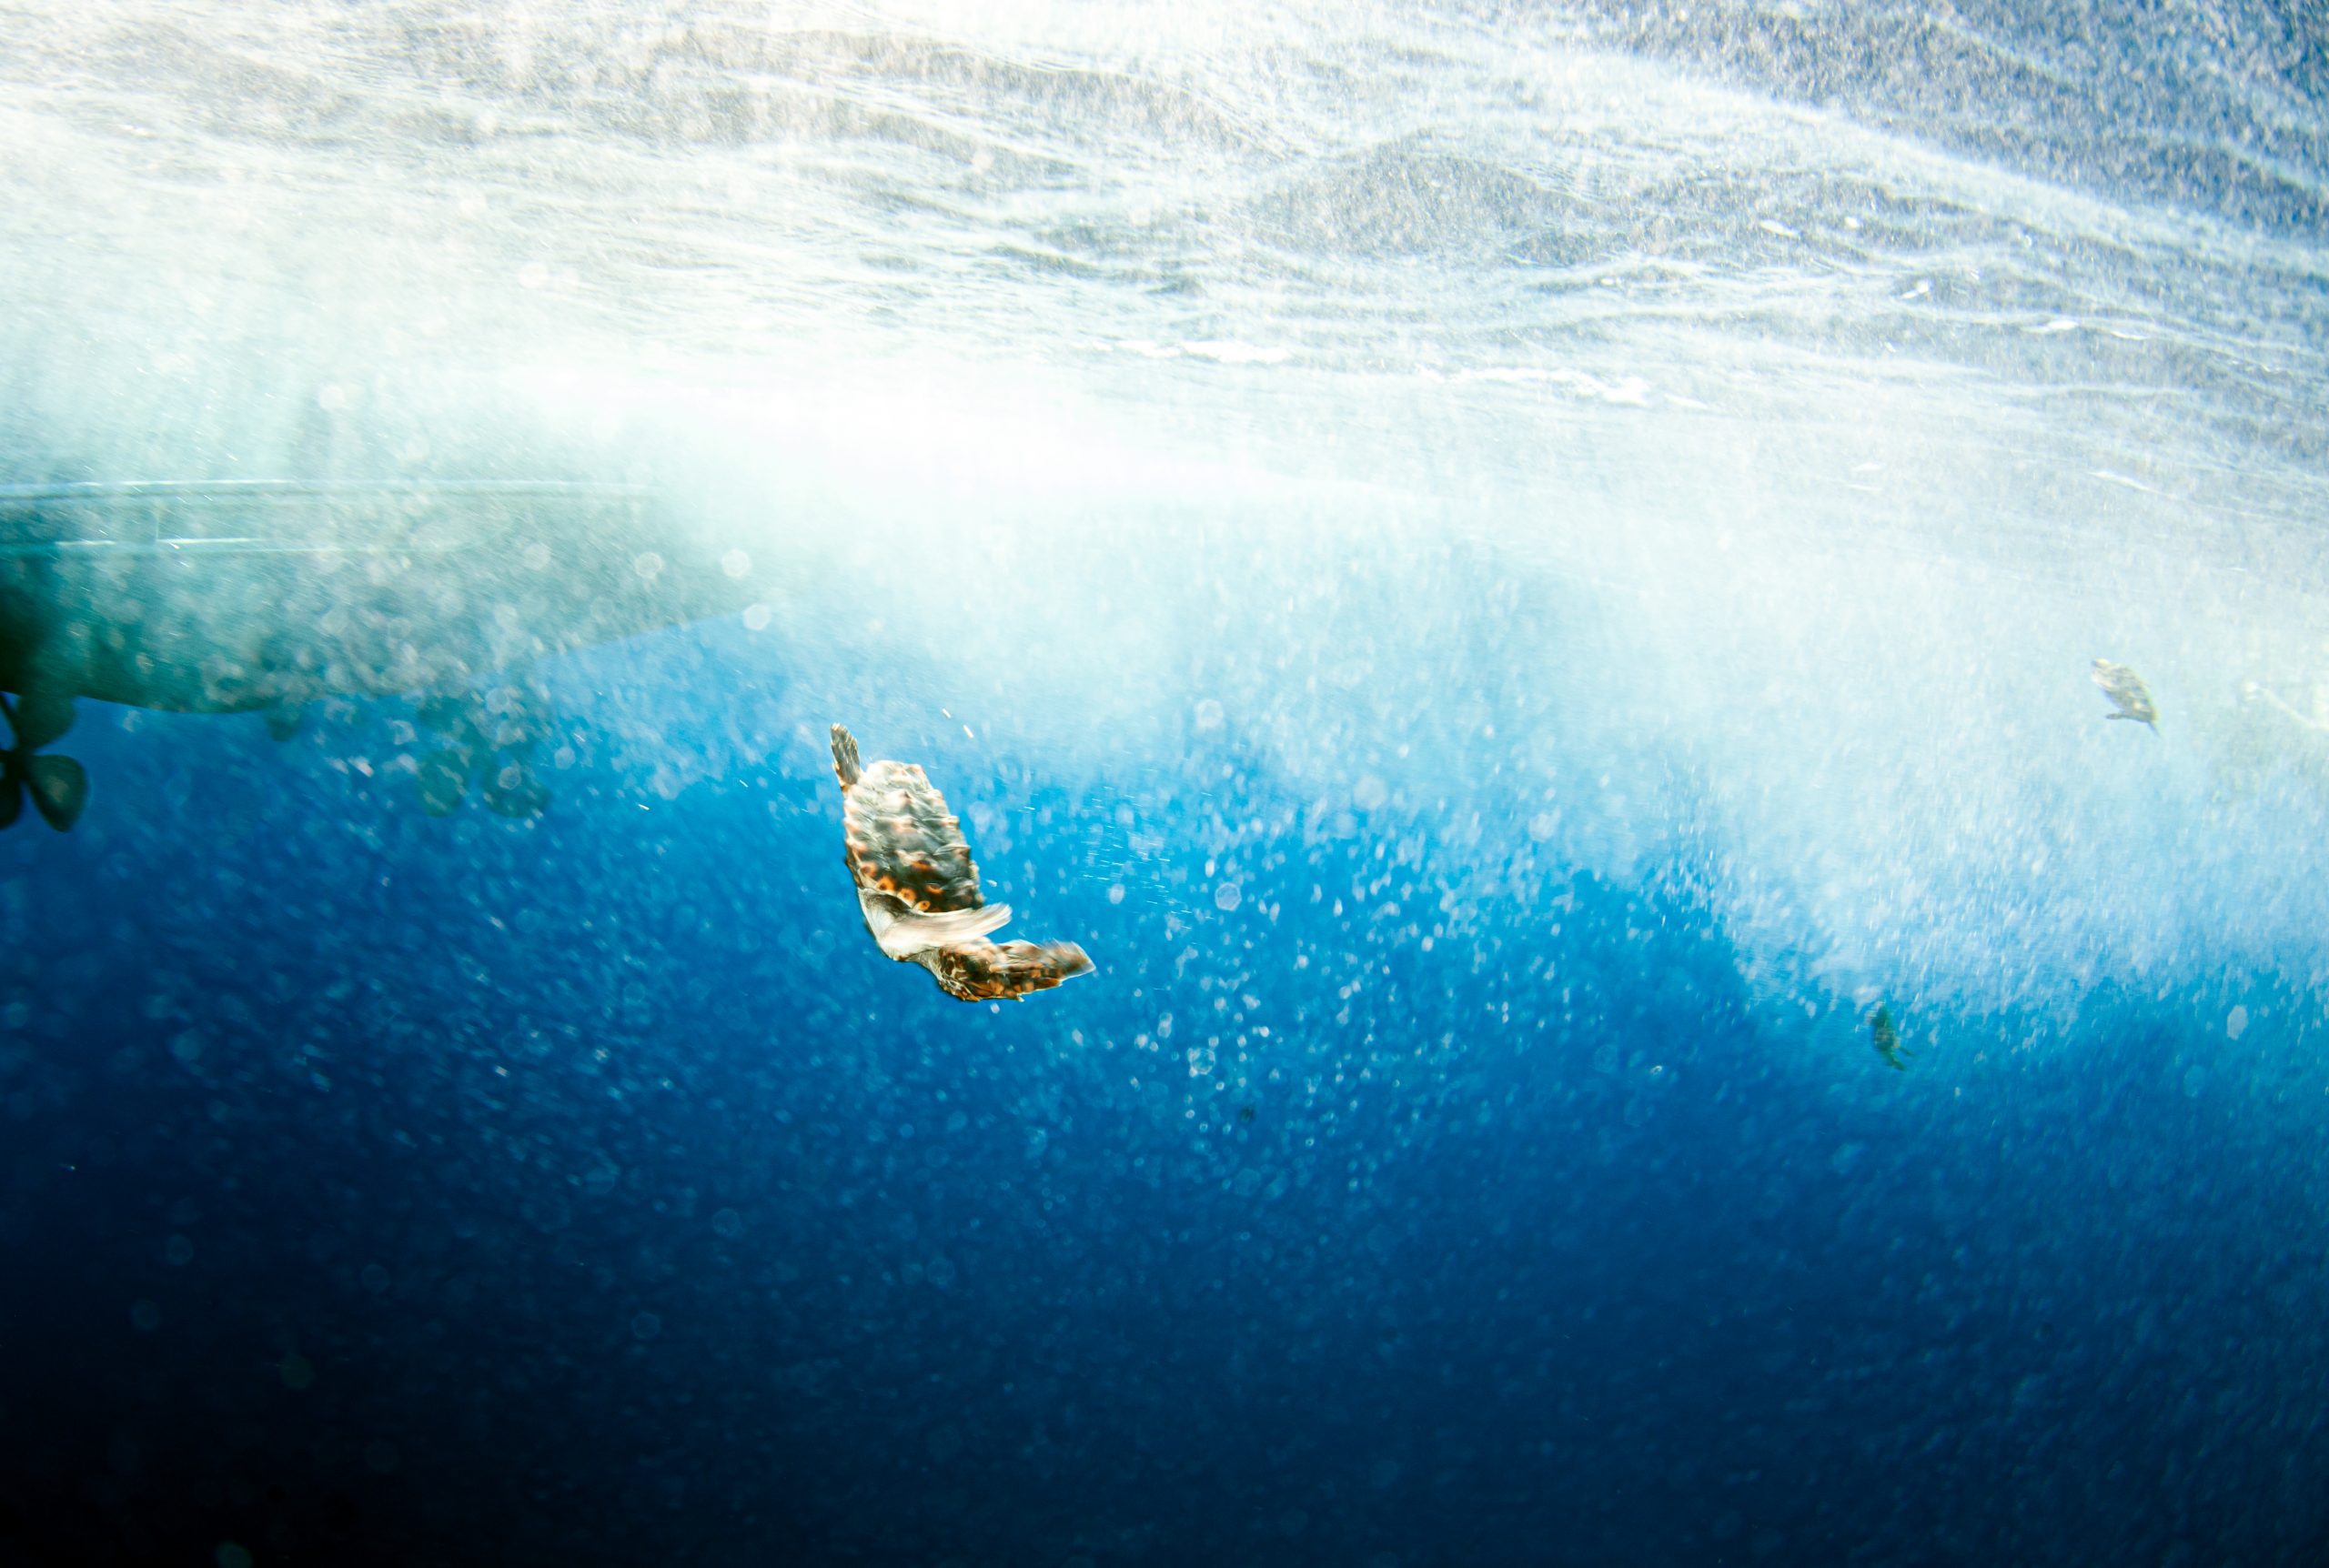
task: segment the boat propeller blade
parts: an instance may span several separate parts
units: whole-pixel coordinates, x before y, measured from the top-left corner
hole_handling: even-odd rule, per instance
[[[76,759],[62,756],[34,755],[18,759],[24,783],[39,814],[54,829],[69,830],[78,819],[88,799],[88,780],[85,768]]]
[[[72,727],[76,714],[71,698],[36,693],[20,697],[7,714],[18,752],[33,753],[62,738]]]
[[[0,829],[13,825],[21,816],[27,793],[41,818],[58,831],[67,830],[77,821],[87,801],[88,783],[86,770],[78,761],[69,758],[28,754],[20,748],[0,753]]]

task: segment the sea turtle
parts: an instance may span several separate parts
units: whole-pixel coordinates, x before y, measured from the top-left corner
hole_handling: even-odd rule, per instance
[[[2143,723],[2156,731],[2157,710],[2143,682],[2130,667],[2098,657],[2092,660],[2092,678],[2111,700],[2116,710],[2105,717],[2110,720],[2127,719]]]
[[[948,994],[968,1002],[1021,997],[1093,970],[1091,959],[1074,943],[992,942],[987,935],[1009,921],[1010,906],[984,903],[976,869],[956,819],[919,765],[881,759],[862,767],[857,741],[844,727],[834,723],[831,730],[834,769],[843,794],[844,857],[853,878],[865,923],[883,953],[926,968]]]
[[[1905,1058],[1915,1054],[1902,1048],[1898,1030],[1887,1004],[1880,1003],[1870,1016],[1872,1046],[1886,1064],[1896,1070],[1907,1070]]]

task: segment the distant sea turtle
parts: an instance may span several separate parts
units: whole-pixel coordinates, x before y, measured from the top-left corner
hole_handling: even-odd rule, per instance
[[[2117,710],[2106,716],[2107,720],[2127,719],[2143,723],[2156,731],[2157,710],[2142,681],[2130,667],[2100,657],[2092,660],[2092,678],[2111,700]]]
[[[831,736],[835,771],[843,793],[844,848],[866,925],[882,950],[895,960],[921,963],[949,994],[968,1002],[1021,997],[1094,970],[1093,962],[1076,943],[992,942],[987,935],[1009,921],[1010,906],[985,904],[976,869],[958,822],[920,766],[881,759],[862,767],[857,743],[847,729],[834,723]]]
[[[1897,1070],[1907,1071],[1905,1058],[1914,1054],[1901,1048],[1899,1032],[1887,1005],[1880,1002],[1870,1018],[1873,1047],[1888,1066]]]

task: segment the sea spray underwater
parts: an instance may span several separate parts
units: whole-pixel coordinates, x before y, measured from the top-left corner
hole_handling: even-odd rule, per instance
[[[1449,12],[697,6],[549,12],[110,5],[1,11],[0,484],[580,487],[655,498],[655,540],[596,508],[539,517],[545,562],[636,592],[685,557],[753,597],[678,608],[626,641],[560,637],[491,572],[429,578],[449,618],[548,657],[469,678],[485,712],[526,714],[543,811],[424,810],[427,692],[318,692],[287,743],[257,719],[83,703],[66,744],[92,782],[79,824],[3,839],[0,1553],[31,1563],[1186,1563],[2314,1561],[2329,1544],[2329,1064],[2322,1055],[2328,779],[2321,42],[2272,8],[2083,8],[2044,33],[1991,9]],[[828,738],[833,721],[925,769],[1023,930],[1074,934],[1099,970],[1026,1005],[962,1006],[874,950],[855,907]],[[2112,723],[2096,658],[2139,676],[2157,724]]]

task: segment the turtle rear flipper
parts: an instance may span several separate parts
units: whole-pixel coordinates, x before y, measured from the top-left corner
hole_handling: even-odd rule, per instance
[[[858,745],[853,736],[840,723],[831,725],[832,747],[835,769],[841,787],[845,790],[854,786],[862,775]]]
[[[967,910],[924,913],[906,908],[901,901],[891,898],[883,910],[884,923],[875,933],[878,944],[891,958],[905,960],[928,950],[979,941],[1008,922],[1012,912],[1008,904],[995,904]]]
[[[1037,990],[1056,988],[1068,979],[1094,970],[1094,963],[1080,947],[1073,942],[1033,943],[1016,940],[1001,944],[983,941],[938,949],[917,957],[947,993],[965,1001],[1018,999]]]

